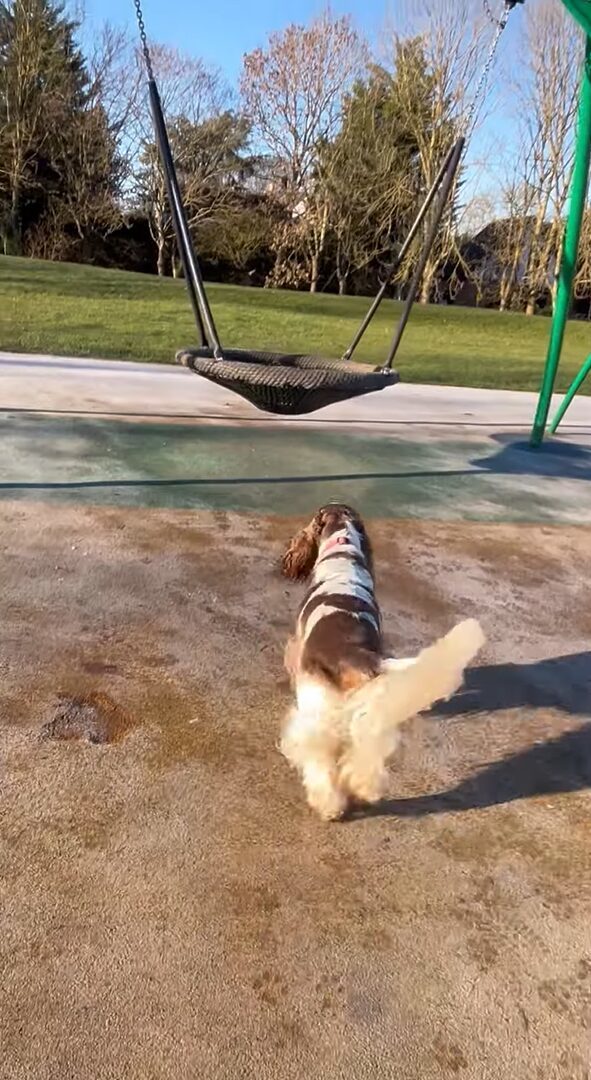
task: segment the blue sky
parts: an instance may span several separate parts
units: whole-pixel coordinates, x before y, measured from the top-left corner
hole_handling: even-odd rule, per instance
[[[149,37],[173,45],[217,63],[226,73],[229,80],[235,80],[240,70],[242,54],[265,42],[268,33],[291,22],[307,22],[325,8],[326,4],[318,0],[214,0],[206,4],[198,0],[143,0],[144,14]],[[332,0],[330,7],[335,14],[350,14],[358,27],[374,42],[386,20],[395,25],[397,12],[406,6],[403,0]],[[135,26],[132,0],[85,0],[84,7],[89,21],[98,24],[105,20],[121,25]],[[510,47],[515,28],[522,18],[522,12],[518,6],[513,14],[505,36],[504,47]],[[501,8],[501,0],[490,0],[493,9]],[[479,0],[474,0],[475,10],[482,11]],[[530,7],[536,0],[529,0]]]
[[[240,71],[242,54],[263,43],[268,32],[282,27],[291,22],[306,22],[327,6],[315,0],[214,0],[204,3],[200,0],[143,0],[144,14],[149,36],[216,62],[223,68],[229,79],[235,79]],[[332,0],[331,9],[336,14],[350,13],[358,26],[370,35],[376,34],[388,13],[394,9],[397,0]],[[85,0],[85,10],[89,19],[99,23],[106,19],[116,24],[134,24],[132,0]]]
[[[214,0],[204,3],[200,0],[142,0],[148,36],[155,40],[175,46],[220,67],[230,83],[236,84],[240,72],[242,55],[265,42],[268,33],[292,22],[305,23],[326,8],[324,0]],[[517,38],[524,11],[519,5],[512,14],[499,51],[499,62],[495,69],[496,89],[492,96],[492,106],[481,128],[476,134],[467,159],[486,159],[489,163],[486,168],[468,169],[465,191],[469,198],[492,187],[497,147],[508,141],[512,128],[511,117],[500,101],[497,90],[504,70],[509,72],[518,61]],[[406,0],[332,0],[330,7],[335,14],[350,14],[358,28],[375,44],[386,21],[395,26],[397,13],[407,8]],[[132,0],[84,0],[87,31],[107,20],[118,26],[125,25],[134,30],[135,22]],[[502,0],[489,0],[494,11],[500,9]],[[482,13],[481,0],[474,0],[474,11]],[[529,8],[533,7],[537,0],[528,0]]]

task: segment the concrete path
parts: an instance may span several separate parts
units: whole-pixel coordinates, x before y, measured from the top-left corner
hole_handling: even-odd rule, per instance
[[[0,353],[0,409],[12,411],[20,409],[162,418],[167,417],[257,421],[265,425],[285,424],[313,426],[345,423],[372,427],[376,425],[409,427],[421,425],[529,431],[536,403],[536,395],[518,392],[401,384],[376,394],[329,407],[301,420],[293,420],[262,414],[247,402],[179,367],[7,353]],[[591,437],[591,397],[578,396],[569,411],[562,431]]]

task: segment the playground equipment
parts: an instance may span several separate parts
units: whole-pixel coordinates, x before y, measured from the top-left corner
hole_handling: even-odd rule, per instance
[[[574,164],[570,190],[570,199],[557,284],[556,301],[552,320],[545,368],[530,440],[532,447],[540,447],[546,432],[549,412],[556,379],[570,306],[578,253],[581,229],[588,188],[591,151],[591,0],[562,0],[563,4],[583,29],[586,36],[584,60],[581,80]],[[550,424],[550,433],[555,432],[576,393],[591,369],[591,354],[584,362]]]
[[[271,413],[298,415],[314,411],[332,403],[380,390],[399,381],[393,362],[405,329],[421,278],[455,181],[467,140],[470,136],[478,104],[511,10],[524,0],[505,0],[499,20],[492,15],[487,0],[483,0],[485,8],[496,28],[462,134],[449,150],[405,240],[387,276],[353,340],[341,359],[328,359],[316,356],[265,352],[222,347],[209,303],[186,217],[150,53],[140,0],[133,0],[147,75],[149,97],[156,140],[165,179],[173,227],[200,341],[200,347],[181,350],[176,358],[195,373],[244,397],[258,408]],[[401,264],[424,219],[437,197],[431,220],[410,286],[401,317],[384,364],[372,371],[366,366],[351,363],[351,357],[376,312],[395,273]]]

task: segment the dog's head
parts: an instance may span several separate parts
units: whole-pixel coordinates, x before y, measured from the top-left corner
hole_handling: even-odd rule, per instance
[[[282,569],[285,576],[294,580],[303,580],[310,576],[317,559],[320,544],[332,535],[350,525],[358,535],[360,552],[364,557],[371,573],[372,568],[372,556],[369,540],[361,517],[354,509],[344,504],[333,503],[320,508],[307,526],[296,534],[291,541],[283,557]]]

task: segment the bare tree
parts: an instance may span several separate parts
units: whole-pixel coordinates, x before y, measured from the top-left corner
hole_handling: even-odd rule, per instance
[[[94,39],[87,57],[87,66],[89,78],[89,88],[88,95],[91,106],[100,105],[106,116],[110,134],[115,146],[120,165],[123,194],[128,190],[136,164],[138,149],[138,136],[137,121],[144,89],[145,74],[137,62],[136,48],[127,32],[105,22]]]
[[[591,208],[587,207],[584,214],[583,218],[579,249],[579,258],[574,283],[574,295],[578,298],[584,298],[587,302],[587,318],[591,319],[591,305],[589,301],[591,294]]]
[[[458,227],[462,234],[473,236],[479,232],[494,218],[497,208],[494,192],[490,191],[474,194],[463,207],[458,222]]]
[[[473,286],[476,306],[489,302],[494,295],[497,281],[495,253],[491,252],[488,240],[491,227],[497,208],[493,192],[474,194],[460,210],[457,223],[458,233],[457,256],[450,261],[446,274],[446,288],[450,298],[455,298],[465,283],[469,282]]]
[[[179,175],[185,173],[185,187],[190,186],[190,157],[195,154],[195,139],[189,135],[222,113],[229,103],[229,93],[219,70],[208,70],[201,59],[189,56],[167,46],[151,44],[153,66],[170,135],[174,142],[175,161]],[[175,269],[173,233],[164,176],[155,144],[149,104],[145,92],[139,96],[129,136],[140,161],[136,183],[136,198],[140,199],[147,213],[151,233],[157,248],[157,270],[160,275],[165,274],[170,260]],[[143,71],[142,54],[136,53],[136,65],[141,75]],[[195,205],[195,186],[186,199],[188,209],[191,202]],[[219,145],[218,156],[224,148]]]
[[[364,48],[348,17],[334,18],[327,11],[307,27],[292,24],[281,32],[271,34],[265,48],[258,48],[244,57],[241,90],[246,111],[273,164],[273,175],[270,182],[272,192],[285,208],[285,220],[276,237],[276,263],[274,281],[279,282],[289,276],[294,250],[298,245],[304,258],[311,291],[317,288],[320,262],[327,234],[328,202],[322,179],[316,170],[319,147],[334,136],[340,120],[343,93],[364,62]],[[288,228],[291,216],[293,229]]]
[[[407,17],[405,31],[392,34],[392,59],[401,109],[416,142],[423,191],[429,188],[452,141],[464,128],[481,66],[483,49],[492,32],[492,27],[473,0],[409,0],[406,6]],[[457,253],[454,214],[450,212],[443,221],[423,275],[420,296],[421,303],[429,301],[440,266]],[[408,273],[408,265],[402,272]]]
[[[563,229],[563,219],[572,165],[574,123],[576,108],[576,93],[582,46],[582,36],[575,23],[562,6],[550,0],[539,0],[534,10],[526,11],[525,32],[522,51],[526,61],[515,90],[518,96],[522,136],[522,155],[529,165],[528,180],[531,190],[529,213],[532,219],[527,231],[528,258],[525,273],[525,310],[528,315],[534,314],[538,298],[544,294],[553,296]]]
[[[522,303],[524,282],[530,255],[532,226],[536,197],[536,189],[533,182],[534,168],[532,153],[526,139],[522,138],[518,143],[514,157],[510,164],[508,177],[500,179],[501,201],[500,218],[494,231],[494,254],[499,272],[499,283],[498,306],[501,311],[519,307]]]

